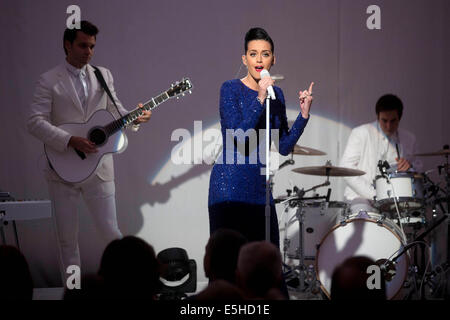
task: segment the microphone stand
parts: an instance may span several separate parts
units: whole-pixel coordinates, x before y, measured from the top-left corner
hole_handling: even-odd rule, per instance
[[[265,145],[266,153],[266,168],[265,172],[266,178],[266,194],[265,217],[265,240],[270,242],[270,234],[271,224],[270,220],[271,212],[270,197],[272,185],[272,180],[273,176],[270,173],[270,98],[275,99],[275,97],[271,97],[268,92],[266,99],[266,147]]]

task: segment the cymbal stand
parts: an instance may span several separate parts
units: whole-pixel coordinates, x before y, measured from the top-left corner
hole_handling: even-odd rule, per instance
[[[319,292],[318,290],[319,286],[314,269],[307,268],[305,264],[304,239],[304,227],[305,212],[304,207],[306,207],[304,200],[310,199],[303,197],[305,193],[314,190],[317,188],[330,185],[329,178],[329,169],[327,169],[327,180],[323,183],[306,190],[294,190],[298,196],[295,200],[290,200],[290,205],[296,207],[296,211],[295,216],[299,225],[299,241],[296,253],[300,263],[290,271],[294,274],[294,278],[297,278],[299,282],[297,289],[298,292],[306,292],[308,291],[314,294]],[[328,203],[332,189],[328,189],[327,196],[321,197],[312,197],[315,199],[325,199]],[[284,248],[286,251],[289,240],[285,237]]]
[[[305,264],[304,241],[304,225],[305,211],[304,209],[305,205],[301,199],[296,205],[297,208],[295,216],[299,224],[299,245],[297,248],[296,252],[299,259],[299,263],[292,269],[293,279],[297,278],[299,284],[296,291],[304,293],[309,292],[315,294],[319,292],[318,287],[317,280],[315,274],[314,269],[307,268]]]
[[[450,213],[450,170],[449,159],[449,155],[448,153],[445,155],[446,159],[445,169],[446,187],[446,194],[447,210],[446,214],[447,218],[447,260],[446,262],[448,266],[450,259],[450,221],[448,220]],[[448,283],[447,284],[448,279],[444,279],[446,280],[444,282],[446,287],[448,288]],[[443,149],[449,149],[449,145],[445,145]],[[447,288],[446,294],[444,295],[450,295]]]

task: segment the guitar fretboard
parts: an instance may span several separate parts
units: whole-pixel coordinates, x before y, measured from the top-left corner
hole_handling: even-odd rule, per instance
[[[152,99],[143,104],[143,108],[138,108],[122,117],[121,118],[110,123],[105,126],[105,129],[108,135],[111,135],[120,130],[131,123],[143,114],[143,110],[150,111],[154,109],[162,103],[166,101],[170,98],[167,92],[163,92],[163,93]]]

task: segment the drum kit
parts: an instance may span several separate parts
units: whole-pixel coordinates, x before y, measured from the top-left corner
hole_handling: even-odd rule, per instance
[[[450,172],[449,159],[450,151],[447,144],[441,151],[413,155],[420,157],[445,157],[444,163],[438,167],[440,181],[436,184],[429,176],[430,171],[422,173],[391,171],[387,162],[379,162],[379,174],[373,182],[376,192],[376,196],[371,203],[375,210],[355,210],[348,202],[330,201],[331,188],[322,196],[316,193],[310,197],[305,197],[308,192],[330,185],[329,177],[349,177],[365,175],[364,171],[348,168],[333,166],[329,160],[324,166],[294,168],[293,173],[326,177],[326,181],[305,191],[295,186],[284,195],[276,198],[275,203],[283,205],[285,210],[280,221],[280,233],[284,234],[282,244],[283,263],[286,282],[298,292],[330,297],[331,282],[333,270],[348,258],[355,256],[365,256],[371,258],[383,271],[386,287],[386,295],[388,299],[416,299],[448,297],[447,277],[449,252],[448,237],[448,214],[450,210]],[[445,259],[431,265],[433,241],[432,235],[436,235],[437,227],[446,225],[444,239],[439,235],[440,241],[446,241]],[[291,159],[282,164],[280,168],[295,163],[291,160],[293,155],[325,155],[324,152],[310,148],[296,146],[291,155]],[[429,248],[429,252],[424,251],[424,247]]]

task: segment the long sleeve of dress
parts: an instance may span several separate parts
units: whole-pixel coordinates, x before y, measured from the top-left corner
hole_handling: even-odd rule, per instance
[[[289,131],[287,120],[284,95],[281,90],[276,90],[279,98],[283,106],[281,114],[280,125],[280,130],[279,153],[285,156],[292,152],[293,149],[303,132],[309,119],[305,119],[300,112]]]
[[[252,99],[249,104],[244,106],[240,104],[236,90],[236,88],[229,80],[222,85],[220,92],[220,115],[222,128],[238,130],[236,129],[241,129],[245,132],[249,129],[255,129],[261,115],[265,108],[256,98]]]

